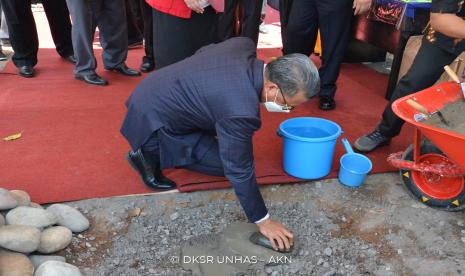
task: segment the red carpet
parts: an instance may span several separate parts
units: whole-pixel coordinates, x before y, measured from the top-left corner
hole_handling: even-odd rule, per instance
[[[125,113],[125,101],[141,78],[129,78],[103,71],[100,59],[97,72],[110,81],[111,85],[104,87],[90,86],[73,79],[72,66],[59,58],[54,49],[40,49],[36,77],[29,80],[9,73],[17,73],[11,61],[0,75],[0,137],[22,132],[22,138],[9,142],[0,141],[0,187],[11,189],[23,189],[29,192],[35,202],[44,203],[152,192],[143,186],[138,176],[129,166],[123,158],[129,147],[118,131]],[[279,123],[287,118],[301,116],[314,116],[327,118],[340,124],[350,141],[374,127],[386,102],[383,98],[388,78],[361,65],[344,65],[338,83],[337,110],[323,113],[317,109],[317,99],[297,108],[289,115],[271,114],[262,109],[262,128],[255,137],[255,147],[256,173],[260,184],[295,182],[299,180],[286,176],[281,167],[281,141],[275,134]],[[181,191],[229,187],[228,183],[222,178],[211,177],[182,170],[168,170],[165,174],[177,182]],[[374,172],[394,171],[385,161],[388,153],[405,149],[410,139],[410,133],[395,140],[391,146],[369,155],[374,165]],[[128,65],[138,68],[143,50],[133,50],[129,52]],[[279,49],[261,49],[258,56],[266,60],[281,53]],[[331,176],[335,176],[338,169],[338,160],[344,149],[338,144]],[[101,50],[96,50],[97,58]]]

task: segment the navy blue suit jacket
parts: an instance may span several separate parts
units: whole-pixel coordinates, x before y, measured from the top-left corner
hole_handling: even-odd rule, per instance
[[[218,44],[211,44],[200,49],[192,56],[182,61],[164,68],[151,74],[142,81],[127,101],[128,111],[121,130],[133,149],[138,149],[147,141],[153,132],[159,130],[161,163],[163,168],[187,165],[198,160],[211,146],[212,139],[201,139],[205,135],[217,135],[220,158],[222,161],[225,175],[231,183],[240,202],[249,220],[256,221],[262,218],[268,213],[257,185],[254,168],[252,137],[255,131],[260,128],[260,97],[263,86],[263,61],[256,59],[256,46],[249,38],[237,37]],[[210,141],[209,144],[202,141]]]

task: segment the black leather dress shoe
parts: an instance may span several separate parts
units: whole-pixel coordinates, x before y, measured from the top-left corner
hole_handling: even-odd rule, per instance
[[[76,64],[77,61],[74,55],[71,55],[63,57],[65,60],[73,64]]]
[[[142,179],[145,185],[152,189],[159,190],[168,190],[176,188],[176,184],[168,178],[164,177],[161,171],[159,163],[158,164],[154,164],[150,162],[145,158],[140,149],[136,151],[131,151],[127,153],[126,158],[130,165],[138,172]]]
[[[319,107],[321,110],[325,110],[325,111],[334,109],[336,107],[336,103],[333,97],[325,96],[321,96],[319,100]]]
[[[145,73],[147,73],[153,71],[155,67],[153,63],[151,62],[143,62],[140,67],[140,70]]]
[[[139,76],[142,74],[136,70],[132,69],[128,67],[127,66],[127,65],[123,63],[123,64],[120,65],[114,68],[107,69],[107,70],[114,71],[115,71],[123,75],[128,76]]]
[[[34,71],[33,67],[29,65],[24,65],[26,66],[19,67],[19,74],[23,77],[27,78],[31,78],[34,77]]]
[[[75,79],[84,81],[85,82],[89,84],[103,86],[108,85],[108,82],[96,74],[94,73],[95,74],[86,75],[80,76],[82,75],[77,75],[76,74]]]

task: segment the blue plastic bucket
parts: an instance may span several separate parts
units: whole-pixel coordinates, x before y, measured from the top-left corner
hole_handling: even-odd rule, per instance
[[[278,135],[283,136],[283,166],[286,173],[297,178],[308,179],[318,179],[326,176],[330,173],[337,138],[341,135],[342,131],[339,125],[331,121],[325,119],[312,117],[300,117],[286,120],[279,125]]]
[[[339,181],[343,184],[352,187],[358,187],[363,184],[366,178],[367,174],[371,171],[372,167],[372,163],[369,158],[361,154],[355,153],[351,147],[347,139],[343,138],[342,142],[347,152],[341,157],[340,162]]]

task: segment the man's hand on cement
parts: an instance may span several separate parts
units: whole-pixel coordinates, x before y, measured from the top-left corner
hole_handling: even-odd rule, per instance
[[[269,239],[274,249],[275,250],[286,251],[290,249],[293,244],[293,235],[289,232],[287,228],[279,222],[271,219],[267,219],[257,224],[261,233]]]
[[[354,15],[358,15],[366,13],[370,8],[372,3],[372,0],[354,0],[353,4],[354,14]]]
[[[204,9],[201,4],[201,1],[197,0],[184,0],[185,4],[192,10],[197,13],[203,13],[204,11]]]

